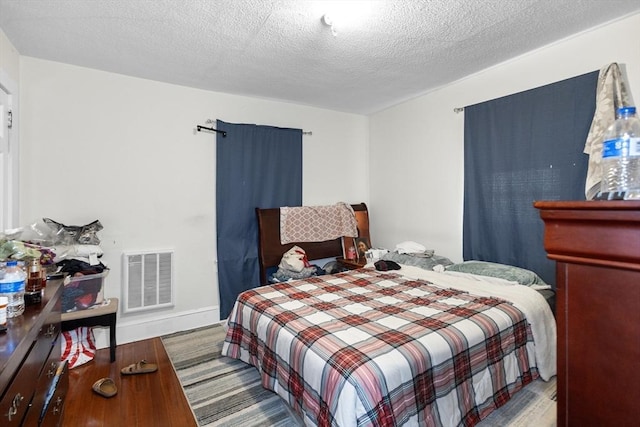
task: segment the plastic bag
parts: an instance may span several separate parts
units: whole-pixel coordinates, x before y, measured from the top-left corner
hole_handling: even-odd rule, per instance
[[[280,268],[296,272],[300,272],[306,267],[312,267],[308,260],[305,251],[301,248],[297,246],[293,246],[284,254],[279,265]]]
[[[81,327],[68,331],[64,331],[62,334],[63,338],[62,343],[62,352],[61,361],[67,361],[70,369],[81,365],[93,360],[96,352],[95,337],[94,339],[93,329],[89,327]]]
[[[56,234],[57,238],[54,244],[70,245],[77,244],[96,245],[100,245],[100,240],[97,236],[97,232],[103,229],[103,227],[100,222],[96,220],[88,224],[80,226],[70,225],[66,225],[55,221],[49,218],[43,218],[44,223],[48,225]]]

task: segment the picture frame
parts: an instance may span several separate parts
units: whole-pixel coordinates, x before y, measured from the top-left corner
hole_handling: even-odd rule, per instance
[[[365,237],[358,237],[354,239],[354,243],[356,248],[356,252],[358,259],[365,259],[365,255],[367,250],[371,249],[371,245],[369,239]]]
[[[342,244],[343,259],[350,259],[349,254],[348,252],[351,247],[355,248],[356,246],[354,237],[350,237],[344,236],[341,238]],[[357,259],[357,250],[356,253],[356,258],[354,259]]]

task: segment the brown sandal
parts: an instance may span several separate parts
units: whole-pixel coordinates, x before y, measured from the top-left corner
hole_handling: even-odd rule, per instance
[[[142,360],[134,364],[129,365],[126,367],[121,369],[121,375],[130,375],[151,373],[157,371],[157,365],[152,363],[148,363],[146,360]]]
[[[115,382],[110,378],[102,378],[95,382],[92,387],[93,391],[101,396],[108,398],[115,396],[117,393],[117,388]]]

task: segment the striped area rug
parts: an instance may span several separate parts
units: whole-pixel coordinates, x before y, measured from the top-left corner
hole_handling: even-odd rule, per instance
[[[257,371],[254,367],[237,360],[221,356],[221,351],[225,333],[221,324],[163,336],[162,341],[169,356],[189,402],[200,426],[245,427],[262,427],[266,426],[287,427],[297,427],[301,425],[285,403],[274,393],[263,388]],[[556,425],[555,378],[548,382],[537,380],[518,393],[505,405],[480,423],[480,427],[552,427]]]
[[[296,421],[292,418],[283,400],[274,393],[263,388],[256,368],[238,360],[221,356],[222,345],[225,335],[224,328],[220,325],[206,327],[177,333],[161,337],[165,348],[200,426],[256,427],[261,426],[298,427]]]

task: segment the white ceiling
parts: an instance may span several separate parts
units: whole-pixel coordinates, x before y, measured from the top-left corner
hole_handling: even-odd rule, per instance
[[[0,0],[0,27],[22,56],[29,56],[202,89],[278,100],[361,114],[375,112],[549,43],[640,10],[640,0],[382,0],[374,1],[231,0]],[[320,20],[325,13],[334,19],[337,36]],[[351,5],[355,10],[340,10]]]

